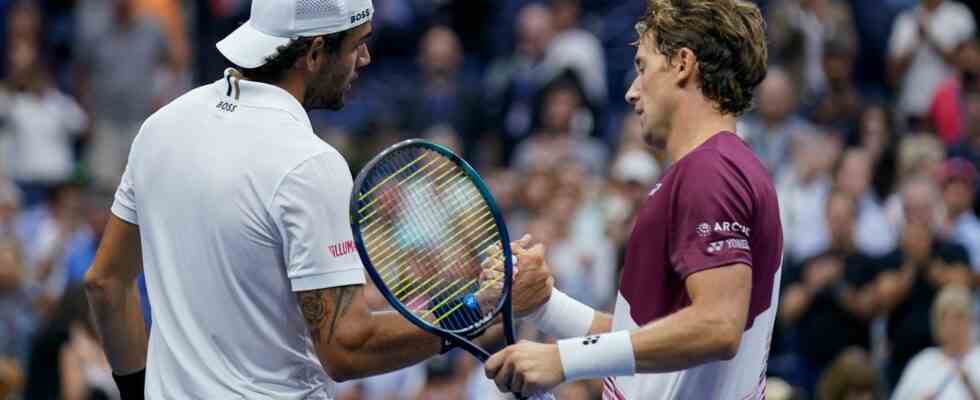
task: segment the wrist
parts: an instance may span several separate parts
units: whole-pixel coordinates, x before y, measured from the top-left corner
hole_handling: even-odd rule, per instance
[[[595,313],[592,308],[570,297],[557,289],[553,289],[548,301],[526,318],[535,324],[537,328],[546,334],[558,338],[566,338],[586,335],[590,332]]]
[[[633,346],[629,331],[619,331],[600,335],[573,338],[558,341],[558,348],[565,381],[607,377],[632,375],[636,373],[636,364]]]

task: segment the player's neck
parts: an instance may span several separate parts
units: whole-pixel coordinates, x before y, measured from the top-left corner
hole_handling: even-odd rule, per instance
[[[305,101],[306,85],[303,79],[291,74],[286,77],[288,78],[274,84],[292,95],[299,103],[305,107]]]
[[[716,110],[712,104],[705,102],[696,102],[694,103],[681,105],[674,114],[667,136],[666,151],[672,162],[679,160],[719,132],[724,131],[735,132],[736,122],[735,116],[730,114],[723,114]]]

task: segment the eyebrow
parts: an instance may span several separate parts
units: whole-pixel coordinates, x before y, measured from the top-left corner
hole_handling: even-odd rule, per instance
[[[374,31],[369,31],[368,33],[359,40],[359,44],[358,45],[366,43],[372,36],[373,32]]]

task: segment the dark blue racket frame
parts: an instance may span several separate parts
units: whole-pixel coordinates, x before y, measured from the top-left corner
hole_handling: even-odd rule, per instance
[[[494,320],[496,315],[502,314],[505,338],[508,344],[516,343],[514,331],[510,292],[513,282],[513,266],[509,235],[502,215],[489,189],[476,171],[464,160],[445,147],[420,139],[411,139],[392,145],[371,160],[360,172],[354,182],[350,203],[350,220],[354,241],[361,259],[369,275],[385,298],[398,312],[415,325],[424,330],[447,340],[469,352],[485,363],[491,354],[462,335],[430,324],[413,314],[392,294],[370,259],[364,245],[359,222],[361,218],[359,196],[361,192],[370,189],[361,187],[376,165],[393,153],[409,147],[417,147],[437,152],[461,167],[477,188],[489,207],[501,239],[504,256],[504,277],[503,294],[490,318]],[[463,334],[478,335],[490,324],[488,324]]]

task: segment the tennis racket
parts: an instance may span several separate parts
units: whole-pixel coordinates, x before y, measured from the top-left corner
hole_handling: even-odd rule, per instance
[[[356,177],[350,205],[350,215],[354,240],[366,270],[381,293],[396,310],[415,325],[469,352],[485,363],[490,356],[489,352],[470,341],[492,325],[497,315],[502,315],[505,339],[509,345],[515,343],[511,298],[513,264],[509,238],[503,219],[489,190],[477,173],[462,159],[446,148],[423,140],[407,140],[390,147],[371,160]],[[554,398],[548,395],[535,397],[541,399]]]

